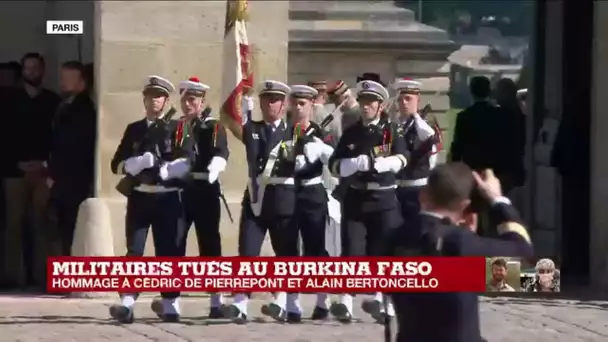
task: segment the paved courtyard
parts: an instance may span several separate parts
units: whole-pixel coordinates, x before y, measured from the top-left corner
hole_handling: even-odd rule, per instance
[[[360,322],[344,325],[331,321],[320,323],[305,322],[299,325],[283,325],[260,318],[259,307],[266,302],[262,299],[253,300],[250,311],[255,320],[244,327],[223,321],[209,321],[204,317],[208,309],[207,298],[186,298],[182,303],[184,321],[179,324],[160,323],[149,310],[150,297],[142,298],[137,307],[138,320],[135,324],[124,326],[117,325],[108,319],[108,308],[113,299],[62,299],[45,297],[1,296],[0,301],[0,342],[14,342],[125,341],[134,342],[155,341],[188,342],[193,341],[216,342],[268,341],[297,342],[382,341],[382,326],[376,324],[359,309],[356,314]],[[562,341],[572,342],[581,341],[608,341],[608,301],[581,301],[502,298],[484,298],[481,309],[483,334],[490,342],[523,341],[547,342]],[[305,296],[304,303],[306,309],[310,311],[314,302],[314,297]]]

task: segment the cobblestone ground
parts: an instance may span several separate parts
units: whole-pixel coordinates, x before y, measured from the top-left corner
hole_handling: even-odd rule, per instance
[[[208,310],[206,298],[185,298],[182,302],[184,321],[178,324],[159,323],[149,309],[150,297],[142,298],[138,304],[136,313],[138,318],[136,324],[121,326],[115,324],[108,319],[108,307],[113,301],[106,299],[67,299],[32,297],[4,296],[0,298],[0,342],[14,342],[123,341],[135,342],[152,341],[169,341],[173,342],[196,341],[212,342],[219,341],[280,341],[285,342],[328,341],[337,342],[382,341],[382,326],[374,323],[359,310],[355,314],[361,321],[348,325],[342,325],[336,322],[313,323],[309,321],[299,325],[283,325],[260,318],[259,308],[266,301],[262,298],[253,301],[249,312],[256,320],[245,326],[235,325],[222,320],[210,321],[204,317]],[[608,341],[608,302],[499,298],[484,298],[481,309],[483,335],[492,342],[532,340],[536,342],[575,341]],[[306,309],[310,312],[314,302],[313,296],[306,296],[303,300]]]

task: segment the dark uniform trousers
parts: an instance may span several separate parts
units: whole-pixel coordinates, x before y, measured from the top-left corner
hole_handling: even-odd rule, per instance
[[[348,190],[347,195],[343,203],[343,211],[344,215],[341,233],[342,243],[342,256],[382,256],[386,250],[386,246],[387,240],[394,230],[398,229],[402,226],[403,222],[394,189],[378,190],[361,190],[352,188]],[[377,201],[373,206],[360,205],[373,198]]]
[[[187,239],[187,233],[193,223],[194,224],[200,256],[213,257],[222,255],[222,251],[220,231],[221,208],[219,183],[210,184],[207,180],[194,180],[184,188],[182,197],[184,202],[185,216],[185,226],[184,239]],[[182,243],[183,255],[186,253],[186,242]]]
[[[327,193],[322,183],[306,186],[299,186],[296,203],[296,214],[297,230],[301,237],[303,245],[303,255],[311,257],[325,257],[329,255],[326,249],[325,238],[326,240],[326,227],[328,218]]]
[[[424,187],[418,186],[400,186],[397,190],[397,196],[400,206],[401,213],[404,221],[410,220],[417,215],[420,211],[419,195],[421,190]]]
[[[247,194],[243,203],[240,225],[239,238],[239,255],[246,257],[254,257],[260,255],[262,246],[267,232],[270,236],[271,244],[276,256],[283,257],[292,257],[300,255],[298,246],[299,240],[296,215],[294,215],[295,185],[268,185],[265,191],[265,196],[262,210],[259,216],[255,216],[251,208],[249,198]]]
[[[152,230],[155,255],[159,257],[175,257],[182,256],[185,227],[181,190],[151,193],[142,192],[134,190],[127,200],[126,225],[127,256],[143,257],[147,237],[150,226]],[[180,292],[166,292],[160,294],[164,298],[175,298],[179,296]]]

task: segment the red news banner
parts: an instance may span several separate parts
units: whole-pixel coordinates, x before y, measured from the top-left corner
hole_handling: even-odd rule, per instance
[[[79,257],[65,258],[48,258],[47,287],[50,292],[168,292],[172,291],[203,292],[271,292],[284,291],[306,293],[324,292],[328,293],[411,292],[485,292],[485,258],[456,257],[432,258],[245,258],[230,257],[218,258],[173,258]]]

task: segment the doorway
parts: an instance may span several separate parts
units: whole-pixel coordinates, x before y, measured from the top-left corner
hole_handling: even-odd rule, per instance
[[[79,61],[86,65],[94,61],[94,36],[93,27],[95,10],[93,1],[71,2],[47,1],[19,2],[15,1],[0,2],[0,63],[15,62],[19,63],[22,57],[28,53],[38,53],[44,57],[45,71],[42,85],[49,91],[59,93],[59,72],[61,64],[67,61]],[[7,197],[6,180],[10,178],[16,178],[14,174],[9,175],[9,171],[3,169],[0,185],[0,254],[0,262],[3,267],[6,263],[4,259],[8,256],[5,240],[7,229],[8,215],[5,202],[12,199]],[[28,273],[32,272],[36,251],[34,241],[40,234],[31,229],[30,221],[32,210],[28,210],[23,216],[23,231],[22,246],[18,249],[22,252]],[[76,20],[84,22],[83,35],[51,35],[47,34],[46,20]],[[10,277],[2,275],[0,281],[5,285],[2,291],[23,289],[10,288],[16,281]],[[9,118],[11,114],[4,106],[2,116]],[[9,89],[2,88],[0,90],[9,95]],[[40,124],[37,120],[32,120],[32,125]],[[32,202],[24,199],[24,203]],[[36,126],[31,130],[37,130]]]
[[[594,6],[592,0],[574,3],[564,1],[563,62],[563,70],[562,74],[563,90],[562,102],[563,114],[553,156],[554,163],[562,176],[562,231],[561,238],[562,272],[571,282],[587,285],[589,280],[590,240],[590,221],[591,137],[592,89]]]
[[[530,154],[532,159],[529,214],[537,255],[545,257],[555,257],[560,265],[563,283],[587,285],[589,278],[590,238],[590,138],[593,28],[593,2],[587,1],[575,5],[568,2],[537,2],[537,18],[532,111],[534,115],[528,121],[530,126],[540,128],[527,131],[532,147]]]

